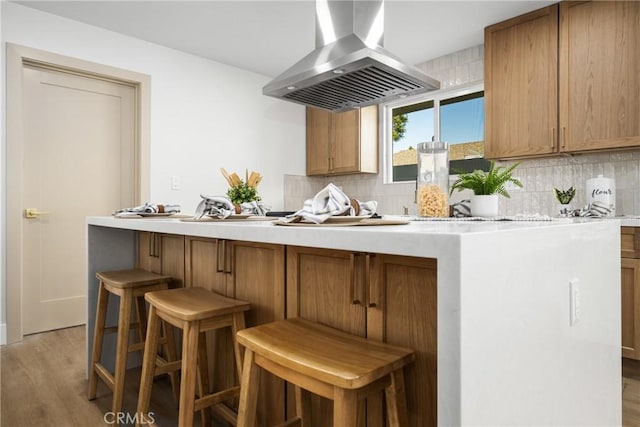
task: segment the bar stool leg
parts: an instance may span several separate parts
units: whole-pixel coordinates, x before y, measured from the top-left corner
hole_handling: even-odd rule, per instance
[[[142,369],[137,411],[138,417],[138,426],[142,418],[146,419],[149,408],[152,386],[155,369],[156,356],[158,347],[161,321],[157,315],[155,306],[151,306],[149,312],[149,321],[145,345]],[[167,330],[171,326],[166,326]]]
[[[239,382],[242,378],[243,362],[243,348],[239,344],[236,338],[236,333],[240,330],[245,329],[245,320],[243,312],[238,312],[233,315],[232,327],[231,325],[232,339],[236,368]]]
[[[341,389],[334,386],[334,392],[333,425],[335,427],[350,427],[357,426],[357,418],[358,412],[357,397],[355,392],[351,390]]]
[[[139,342],[143,342],[145,340],[147,327],[146,307],[144,299],[144,296],[139,296],[134,298],[135,300],[135,306],[137,315],[138,325]]]
[[[403,369],[399,368],[391,373],[391,384],[385,388],[385,392],[387,407],[388,419],[389,427],[403,427],[408,426],[407,409],[404,380]]]
[[[129,290],[125,290],[121,296],[118,320],[118,332],[116,348],[116,353],[113,396],[112,411],[117,414],[121,412],[124,395],[124,384],[127,365],[130,325],[133,293]]]
[[[307,427],[311,425],[309,419],[311,412],[311,396],[309,392],[295,385],[296,416],[300,419],[299,424],[302,427]]]
[[[166,354],[168,362],[172,362],[178,360],[175,337],[174,332],[174,327],[170,324],[166,322],[161,322],[164,333],[164,337],[166,338],[165,349]],[[179,402],[179,377],[177,371],[173,371],[168,374],[169,376],[173,393],[175,402]]]
[[[89,377],[88,399],[91,400],[95,399],[97,390],[98,375],[95,366],[95,364],[100,362],[103,343],[105,325],[109,295],[109,292],[105,289],[104,284],[100,282],[98,294],[98,300],[96,312],[96,319],[94,327],[94,332],[92,350],[92,354]]]
[[[196,322],[185,322],[183,333],[183,340],[182,363],[181,371],[182,377],[180,394],[179,413],[179,427],[191,427],[193,423],[195,394],[197,369],[189,368],[196,366],[197,362],[199,335],[199,324]]]
[[[254,427],[256,422],[257,401],[260,376],[260,368],[254,362],[254,354],[250,349],[245,349],[243,371],[241,382],[241,386],[240,401],[239,405],[237,427]]]
[[[198,344],[198,358],[197,356],[199,375],[197,376],[198,388],[198,396],[202,397],[208,394],[210,389],[209,378],[208,359],[207,352],[206,333],[199,333]],[[209,408],[205,408],[200,411],[202,426],[208,426],[210,423],[210,419]]]

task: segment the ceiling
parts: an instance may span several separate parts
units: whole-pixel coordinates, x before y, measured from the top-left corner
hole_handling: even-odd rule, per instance
[[[100,0],[66,1],[47,0],[43,1],[14,1],[20,4],[196,55],[272,77],[278,75],[315,48],[315,9],[313,0],[246,0],[224,1],[220,0],[198,1],[108,1]],[[500,1],[476,1],[386,0],[384,47],[408,63],[416,64],[482,43],[484,26],[555,3],[555,1],[504,0]]]

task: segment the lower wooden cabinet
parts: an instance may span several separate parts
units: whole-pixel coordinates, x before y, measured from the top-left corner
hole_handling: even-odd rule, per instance
[[[640,227],[621,227],[621,332],[622,354],[623,357],[640,360]]]
[[[640,360],[640,259],[621,258],[621,315],[622,323],[621,327],[622,335],[622,356],[629,358]]]
[[[172,287],[183,287],[185,275],[185,254],[184,247],[185,237],[181,235],[168,234],[151,232],[138,232],[138,259],[137,266],[152,272],[165,275],[170,275],[173,279],[170,285]]]
[[[437,268],[435,260],[429,259],[300,247],[287,247],[287,317],[303,317],[353,334],[412,348],[416,351],[416,362],[405,369],[410,425],[437,426]],[[312,408],[314,425],[330,426],[332,418],[331,402],[315,396]],[[366,401],[367,426],[384,426],[383,395]],[[364,426],[365,417],[361,417]],[[366,411],[363,404],[361,411]]]
[[[409,424],[413,426],[437,426],[437,260],[430,259],[249,242],[140,232],[138,266],[147,269],[176,277],[178,286],[199,286],[234,298],[249,301],[253,308],[245,315],[248,327],[288,317],[303,317],[360,336],[412,348],[416,351],[416,362],[405,368]],[[286,389],[284,382],[268,374],[263,374],[258,409],[259,425],[269,426],[281,423],[294,413],[293,388]],[[210,354],[216,354],[209,361],[209,381],[214,390],[223,389],[237,383],[229,333],[222,331],[207,335],[206,342]],[[361,403],[361,426],[374,427],[385,425],[383,394]],[[330,426],[332,422],[332,403],[315,395],[312,410],[314,426]]]
[[[186,286],[194,286],[203,287],[227,296],[250,302],[252,307],[245,315],[247,328],[253,326],[284,318],[285,313],[284,304],[284,246],[267,244],[194,237],[185,237]],[[222,390],[237,384],[236,369],[232,351],[232,344],[229,330],[208,332],[207,339],[208,354],[215,354],[216,358],[209,358],[209,378],[215,390]],[[260,425],[270,426],[283,423],[285,414],[285,388],[284,381],[265,374],[262,378],[258,411],[258,418]]]
[[[415,362],[405,367],[405,383],[410,426],[437,426],[437,263],[435,259],[372,254],[370,260],[370,283],[366,298],[367,304],[367,337],[397,345],[414,349],[416,356]],[[379,425],[380,416],[371,423],[371,416],[376,413],[368,404],[369,425]],[[381,404],[381,399],[375,403]]]
[[[366,310],[363,297],[363,255],[335,250],[287,246],[287,317],[302,317],[362,337],[366,337]],[[332,423],[333,405],[330,400],[313,395],[310,415],[314,426],[330,427]],[[287,394],[288,398],[287,409],[289,418],[295,414],[294,391],[291,385]],[[361,403],[360,412],[361,426],[365,425],[365,406]]]

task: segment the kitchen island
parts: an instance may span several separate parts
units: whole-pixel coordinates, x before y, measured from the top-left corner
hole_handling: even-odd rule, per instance
[[[97,291],[96,271],[148,265],[139,252],[154,251],[150,235],[183,236],[184,258],[172,262],[185,265],[186,276],[181,285],[195,286],[209,278],[189,273],[208,258],[194,255],[205,242],[216,242],[214,248],[229,250],[219,242],[240,242],[239,247],[259,248],[254,259],[245,261],[244,270],[259,269],[249,286],[261,288],[260,278],[281,282],[269,296],[276,302],[273,318],[300,315],[322,320],[324,312],[336,312],[317,288],[334,281],[343,284],[350,307],[331,317],[324,323],[343,324],[346,331],[399,344],[411,343],[418,353],[417,365],[407,381],[411,425],[621,425],[620,272],[620,225],[617,221],[463,222],[418,221],[396,226],[318,227],[277,226],[265,221],[184,222],[177,219],[119,219],[108,217],[89,217],[88,221],[88,346],[92,339]],[[211,275],[227,272],[243,257],[240,250],[229,258],[218,250],[209,257]],[[264,271],[263,252],[268,249],[276,255],[268,259],[283,264]],[[296,282],[324,274],[324,282],[311,285]],[[345,265],[344,274],[332,274],[338,267]],[[286,398],[280,398],[274,404],[284,406]],[[219,289],[230,290],[228,283]]]

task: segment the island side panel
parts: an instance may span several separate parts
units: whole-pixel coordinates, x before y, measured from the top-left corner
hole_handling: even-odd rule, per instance
[[[99,283],[96,277],[96,272],[132,268],[136,265],[137,249],[137,231],[107,227],[88,225],[87,242],[88,273],[87,280],[87,323],[86,327],[87,363],[87,375],[90,368],[95,321],[98,290]],[[103,352],[103,365],[112,372],[114,368],[115,355],[112,350],[116,348],[116,334],[107,334],[104,341]],[[117,323],[117,297],[110,296],[107,318],[107,326]],[[131,357],[130,363],[134,362]]]
[[[462,244],[461,315],[461,425],[621,425],[620,240],[617,221],[604,221],[559,228],[545,228],[463,236]],[[570,281],[578,281],[580,317],[577,323],[570,325]]]

